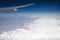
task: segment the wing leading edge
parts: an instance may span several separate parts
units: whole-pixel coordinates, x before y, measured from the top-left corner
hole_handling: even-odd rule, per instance
[[[35,4],[26,4],[28,5],[16,6],[17,7],[12,7],[0,8],[0,11],[17,11],[18,8],[22,8],[27,7]]]

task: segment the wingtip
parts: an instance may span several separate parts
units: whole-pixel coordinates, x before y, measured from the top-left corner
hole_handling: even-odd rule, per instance
[[[35,5],[35,3],[32,3],[32,5]]]

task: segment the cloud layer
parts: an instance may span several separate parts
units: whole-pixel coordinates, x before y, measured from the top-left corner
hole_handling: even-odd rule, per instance
[[[0,36],[0,40],[42,40],[43,39],[45,40],[46,39],[46,40],[55,39],[55,40],[60,38],[60,32],[59,31],[60,31],[60,19],[57,19],[56,16],[54,17],[51,16],[52,17],[44,16],[44,15],[43,16],[35,17],[33,16],[33,17],[26,17],[26,16],[21,16],[21,15],[5,15],[1,17],[0,18],[3,21],[2,24],[0,26],[3,27],[4,29],[1,29],[1,32],[2,30],[5,30]],[[8,31],[6,32],[6,29],[8,29]],[[21,26],[23,24],[23,26]],[[3,20],[3,19],[5,19]],[[14,27],[12,28],[12,27]],[[5,29],[5,28],[7,28]],[[2,19],[1,18],[2,18]],[[4,25],[5,24],[5,25]],[[7,24],[8,24],[8,25]],[[9,30],[10,29],[10,30]]]

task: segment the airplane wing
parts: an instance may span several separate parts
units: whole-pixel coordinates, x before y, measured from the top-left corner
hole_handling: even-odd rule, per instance
[[[12,7],[0,8],[0,11],[4,11],[8,10],[6,11],[11,10],[9,11],[13,10],[12,11],[14,10],[15,12],[18,8],[22,8],[27,7],[35,4],[28,4],[26,5],[19,6],[13,7]]]
[[[19,6],[13,7],[9,7],[12,8],[20,8],[27,7],[35,4],[26,4],[28,5]]]

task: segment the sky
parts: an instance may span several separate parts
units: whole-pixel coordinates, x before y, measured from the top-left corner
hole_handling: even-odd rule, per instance
[[[27,7],[19,9],[17,10],[19,11],[11,11],[13,12],[9,11],[11,12],[8,11],[0,12],[0,40],[60,40],[60,0],[0,0],[0,8],[8,7],[17,6],[28,4],[34,3],[36,5],[34,5]]]
[[[21,5],[34,3],[35,5],[29,7],[23,8],[18,10],[18,12],[22,12],[20,11],[25,12],[60,12],[60,0],[0,0],[0,7],[5,7],[16,6],[20,6]]]

